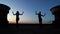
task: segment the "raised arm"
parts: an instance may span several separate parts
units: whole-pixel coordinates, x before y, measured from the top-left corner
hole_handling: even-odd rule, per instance
[[[41,16],[43,16],[43,17],[47,14],[45,14]]]
[[[25,14],[24,13],[23,11],[22,14],[18,14],[21,15]]]
[[[17,15],[13,13],[15,12],[13,12],[11,13],[14,15]]]
[[[35,14],[38,15],[37,11],[35,11]]]

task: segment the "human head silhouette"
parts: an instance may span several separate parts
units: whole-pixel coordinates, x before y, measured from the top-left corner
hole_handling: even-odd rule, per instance
[[[9,13],[10,7],[4,4],[0,4],[0,12],[5,12]]]
[[[4,4],[0,4],[0,25],[1,23],[4,24],[8,23],[7,16],[8,12],[9,14],[10,7]]]
[[[16,12],[19,13],[19,11]]]
[[[55,23],[56,24],[60,24],[60,5],[58,5],[53,7],[50,9],[50,10],[54,16],[55,20],[53,21],[53,25]]]
[[[41,14],[41,11],[38,12]]]

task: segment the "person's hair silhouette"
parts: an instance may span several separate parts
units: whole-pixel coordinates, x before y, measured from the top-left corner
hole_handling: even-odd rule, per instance
[[[52,14],[53,14],[55,19],[54,20],[52,24],[60,24],[60,5],[59,5],[52,7],[50,10]]]
[[[4,4],[0,4],[0,24],[6,24],[4,25],[8,24],[7,15],[9,13],[10,7]]]
[[[22,14],[19,13],[19,11],[17,11],[16,14],[13,13],[12,11],[13,15],[15,15],[16,15],[16,24],[18,24],[19,19],[19,15],[22,15],[23,15],[24,11]]]
[[[46,14],[42,15],[40,10],[39,14],[38,12],[37,14],[37,10],[35,13],[37,16],[38,14],[39,24],[42,24],[42,20],[41,16],[42,16],[44,17],[45,15]]]

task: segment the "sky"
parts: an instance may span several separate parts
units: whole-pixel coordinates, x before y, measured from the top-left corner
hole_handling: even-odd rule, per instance
[[[15,17],[12,13],[12,10],[15,14],[17,10],[18,11],[20,12],[18,13],[22,13],[24,10],[24,14],[19,16],[20,20],[19,19],[19,23],[39,23],[38,18],[38,17],[39,16],[35,15],[35,11],[39,12],[40,10],[44,16],[44,14],[46,14],[43,18],[42,16],[43,22],[44,23],[51,23],[54,19],[54,14],[53,16],[50,10],[51,8],[57,5],[60,5],[60,0],[0,0],[0,3],[7,5],[11,8],[8,15],[7,20],[8,18],[9,23],[16,23],[16,15]]]

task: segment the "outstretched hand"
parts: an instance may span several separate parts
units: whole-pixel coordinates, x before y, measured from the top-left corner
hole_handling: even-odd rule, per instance
[[[45,13],[43,17],[46,15]]]
[[[19,15],[22,15],[24,14],[24,12],[23,10],[22,14]]]
[[[22,15],[24,12],[23,10]]]
[[[22,13],[23,16],[24,12],[24,10]]]
[[[35,11],[36,16],[37,15],[37,11]]]
[[[15,13],[13,12],[12,11],[13,15],[15,15],[17,14],[13,14]]]

